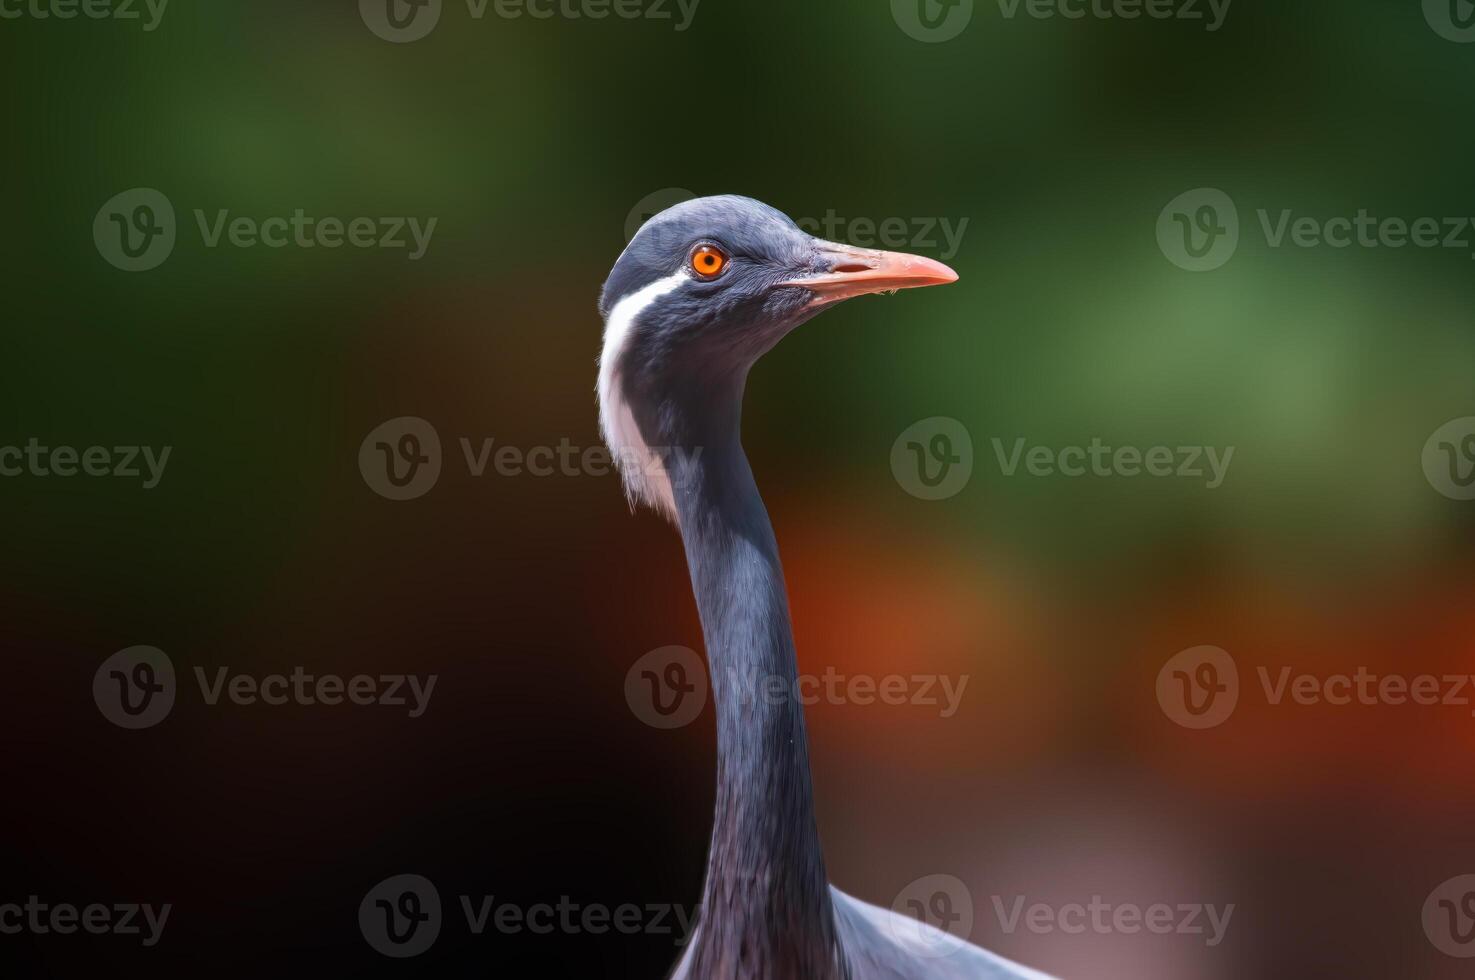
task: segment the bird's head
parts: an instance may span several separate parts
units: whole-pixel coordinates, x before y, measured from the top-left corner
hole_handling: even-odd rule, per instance
[[[604,286],[599,308],[607,323],[598,386],[603,434],[621,469],[630,498],[674,515],[671,481],[664,464],[668,453],[698,449],[713,425],[735,425],[743,382],[752,364],[791,330],[837,302],[860,295],[955,282],[958,276],[945,265],[923,257],[854,247],[814,238],[778,210],[744,196],[719,196],[686,201],[655,216],[642,227],[618,260]]]

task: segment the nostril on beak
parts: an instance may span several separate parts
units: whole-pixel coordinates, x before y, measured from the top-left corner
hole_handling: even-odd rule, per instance
[[[873,265],[862,263],[853,262],[849,263],[844,263],[834,266],[832,271],[838,273],[860,273],[869,271],[875,267]]]

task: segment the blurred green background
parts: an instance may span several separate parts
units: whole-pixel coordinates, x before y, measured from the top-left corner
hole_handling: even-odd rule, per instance
[[[638,202],[664,188],[753,195],[796,217],[967,221],[951,288],[847,304],[789,337],[752,375],[744,434],[788,564],[802,670],[968,672],[975,686],[957,720],[839,705],[810,711],[816,782],[832,877],[844,888],[883,905],[910,879],[943,870],[967,881],[979,908],[973,939],[1067,977],[1456,977],[1462,967],[1422,936],[1419,907],[1435,884],[1473,868],[1471,719],[1463,708],[1247,708],[1212,732],[1175,727],[1154,700],[1157,669],[1180,649],[1213,643],[1233,653],[1248,688],[1253,667],[1438,674],[1475,668],[1470,537],[1475,507],[1432,488],[1421,457],[1436,428],[1475,413],[1474,230],[1461,248],[1271,247],[1257,215],[1475,218],[1475,46],[1441,38],[1415,0],[1235,1],[1217,32],[1198,21],[1011,17],[979,0],[964,31],[942,44],[910,37],[884,0],[797,4],[702,0],[684,31],[668,20],[475,16],[448,1],[433,32],[408,44],[376,37],[354,2],[174,4],[158,23],[25,17],[0,21],[7,89],[4,379],[0,445],[172,445],[159,488],[111,479],[2,478],[8,702],[10,832],[37,845],[9,871],[30,889],[110,894],[141,880],[200,909],[156,962],[183,970],[244,942],[247,965],[324,962],[355,976],[385,969],[338,913],[384,874],[445,865],[470,888],[695,902],[711,805],[711,716],[682,733],[645,730],[623,704],[624,670],[649,648],[700,641],[675,535],[651,516],[629,517],[614,477],[472,477],[456,442],[597,446],[593,387],[601,327],[594,303]],[[177,664],[441,671],[446,708],[407,730],[400,719],[194,710],[121,742],[85,697],[97,662],[135,642],[160,645]],[[1222,947],[1186,937],[1001,934],[985,895],[1239,903]],[[1227,480],[1005,476],[990,442],[1236,447]],[[423,259],[397,249],[205,247],[193,211],[262,218],[435,217]],[[446,449],[440,483],[422,499],[391,503],[368,489],[356,463],[365,434],[399,415],[430,420]],[[441,943],[436,976],[523,956],[613,976],[661,976],[670,943]],[[126,273],[103,260],[91,231],[104,202],[137,186],[161,190],[177,212],[178,244],[158,269]],[[914,421],[957,418],[974,442],[973,479],[945,502],[914,499],[892,478],[891,443]],[[1159,215],[1181,193],[1211,186],[1236,202],[1242,234],[1232,260],[1210,272],[1183,271],[1157,245]],[[102,862],[96,825],[154,840],[156,863]],[[70,976],[70,950],[0,937],[40,975]],[[232,855],[200,859],[203,834]]]

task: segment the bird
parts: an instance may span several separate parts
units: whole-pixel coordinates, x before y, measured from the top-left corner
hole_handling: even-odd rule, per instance
[[[781,677],[795,691],[797,663],[783,573],[774,531],[741,443],[741,413],[746,379],[755,362],[798,326],[850,297],[956,282],[954,270],[926,257],[853,247],[812,237],[781,211],[746,196],[723,195],[691,199],[654,215],[631,239],[604,283],[598,306],[605,325],[596,389],[601,431],[619,470],[631,507],[647,506],[671,520],[681,537],[705,643],[717,725],[717,784],[715,813],[697,922],[670,977],[674,980],[1051,980],[1045,974],[1020,966],[913,918],[853,898],[829,884],[817,830],[805,722],[798,698],[747,698],[739,677]]]

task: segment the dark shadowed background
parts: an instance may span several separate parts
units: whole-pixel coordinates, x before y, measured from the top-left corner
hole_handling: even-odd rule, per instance
[[[6,670],[0,688],[0,976],[170,976],[662,976],[679,952],[675,912],[697,902],[715,786],[712,708],[670,731],[645,724],[626,675],[649,650],[702,644],[677,536],[657,518],[629,514],[616,479],[589,463],[537,477],[538,447],[596,448],[597,293],[644,201],[678,190],[754,195],[829,234],[943,258],[961,273],[957,286],[848,303],[787,339],[751,376],[744,436],[785,557],[802,672],[966,682],[955,711],[842,698],[808,711],[821,830],[835,883],[882,906],[940,874],[978,943],[1069,979],[1458,978],[1470,970],[1475,831],[1475,684],[1459,705],[1273,698],[1282,676],[1442,677],[1475,672],[1472,468],[1475,464],[1475,229],[1445,248],[1447,230],[1475,215],[1475,11],[1466,0],[1236,0],[1218,19],[1205,0],[1154,7],[1203,19],[1103,16],[1146,9],[977,3],[674,1],[509,4],[416,9],[377,1],[186,3],[96,20],[63,0],[0,0],[6,103],[0,408],[0,626]],[[425,706],[210,701],[196,679],[238,675],[437,676]],[[360,927],[359,906],[381,881],[423,875],[443,903],[438,939],[413,959],[381,956]],[[177,682],[168,716],[135,731],[116,725],[105,659],[142,644],[167,654]],[[1224,478],[1149,475],[1126,460],[1070,477],[1058,465],[1094,443],[1109,447],[1234,447]],[[171,904],[159,938],[18,926],[29,897],[54,905]],[[439,476],[389,500],[373,431],[404,416],[425,420],[440,441]],[[640,908],[638,928],[469,929],[460,899],[511,907]],[[295,215],[373,221],[372,246],[270,246],[214,225]],[[1077,923],[1072,906],[1234,906],[1223,936]],[[969,478],[937,501],[906,471],[906,431],[941,416]],[[1179,681],[1224,681],[1226,660],[1167,662],[1201,646],[1221,648],[1239,674],[1238,704],[1213,728],[1173,699]],[[117,470],[131,446],[171,452],[158,478],[85,474],[78,463],[95,446]],[[386,218],[436,219],[427,247],[378,247]],[[1340,236],[1332,220],[1362,213],[1397,226]],[[1407,241],[1419,218],[1439,219],[1437,247]]]

